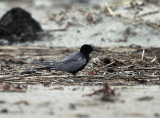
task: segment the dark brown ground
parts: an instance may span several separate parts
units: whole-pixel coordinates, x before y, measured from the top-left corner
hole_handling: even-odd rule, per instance
[[[6,84],[41,84],[45,86],[54,85],[101,85],[106,82],[108,82],[112,85],[125,85],[129,86],[138,85],[159,85],[160,83],[159,77],[160,73],[159,62],[157,60],[153,60],[160,50],[160,48],[143,48],[136,46],[125,47],[113,48],[102,48],[102,52],[98,53],[96,52],[92,53],[93,59],[89,63],[84,70],[78,73],[76,78],[70,74],[57,71],[50,72],[45,70],[36,72],[37,73],[21,75],[21,72],[29,68],[37,67],[37,65],[30,64],[31,61],[49,61],[58,60],[70,54],[79,51],[74,48],[55,48],[33,47],[18,47],[8,46],[6,47],[0,47],[0,63],[1,67],[0,72],[0,79],[1,85]]]

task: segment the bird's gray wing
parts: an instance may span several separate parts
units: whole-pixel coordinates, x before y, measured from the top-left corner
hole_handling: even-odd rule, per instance
[[[83,55],[79,53],[74,53],[76,54],[72,54],[62,59],[60,62],[65,63],[69,61],[76,60],[79,58],[83,57]]]
[[[57,62],[37,62],[33,61],[32,64],[40,65],[45,66],[50,66],[55,64]]]
[[[41,67],[39,67],[33,68],[36,70],[48,70],[52,69],[57,70],[57,69],[59,66],[60,64],[61,66],[60,62],[41,62],[36,64],[41,65]]]
[[[69,55],[68,57],[67,57],[63,59],[59,62],[55,65],[57,66],[54,65],[52,69],[52,66],[51,69],[55,70],[59,70],[69,72],[73,72],[84,66],[86,63],[86,58],[82,57],[84,56],[78,53],[76,54]]]
[[[82,54],[78,53],[74,54],[72,54],[70,55],[58,62],[53,62],[40,64],[43,65],[44,65],[44,67],[36,68],[34,68],[38,70],[44,69],[57,70],[69,72],[73,72],[76,71],[82,67],[86,65],[86,58],[84,58],[84,56]]]

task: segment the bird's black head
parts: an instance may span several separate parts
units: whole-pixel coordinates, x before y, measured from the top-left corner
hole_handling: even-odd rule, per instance
[[[92,52],[93,51],[99,51],[95,49],[92,45],[85,44],[81,46],[80,51],[80,52],[84,53],[88,53],[88,54]]]

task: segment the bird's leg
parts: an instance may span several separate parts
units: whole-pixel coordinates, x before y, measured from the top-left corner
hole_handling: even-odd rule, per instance
[[[74,79],[76,76],[76,74],[73,74]]]
[[[76,75],[76,72],[75,74],[74,72],[73,77],[74,82],[79,81]]]
[[[46,72],[52,73],[53,72],[49,69],[46,69]]]

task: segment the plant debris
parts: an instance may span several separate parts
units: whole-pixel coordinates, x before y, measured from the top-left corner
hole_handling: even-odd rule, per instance
[[[0,92],[25,92],[27,87],[23,85],[17,85],[19,84],[13,85],[15,84],[11,85],[4,85],[0,86]]]
[[[49,48],[35,47],[37,48],[31,47],[16,47],[12,46],[10,47],[1,47],[0,50],[2,50],[0,53],[0,82],[8,85],[13,84],[41,84],[45,86],[56,85],[102,85],[107,81],[112,85],[128,85],[126,86],[135,85],[141,85],[139,84],[148,85],[159,85],[160,83],[159,74],[160,76],[159,60],[158,60],[160,48],[145,48],[138,46],[121,47],[113,48],[102,48],[103,52],[94,52],[92,57],[97,57],[91,60],[83,70],[78,73],[76,77],[75,77],[70,74],[64,72],[56,71],[52,70],[52,72],[45,70],[35,71],[34,68],[38,66],[31,63],[28,59],[32,57],[33,62],[40,62],[43,58],[43,61],[50,62],[57,60],[57,55],[62,58],[72,53],[77,51],[77,49],[73,48],[69,50],[66,48]],[[158,58],[155,58],[155,54],[156,56]]]
[[[111,89],[110,85],[106,82],[103,87],[102,89],[97,90],[90,94],[86,94],[85,96],[91,96],[96,95],[100,93],[102,93],[103,94],[101,98],[101,100],[109,102],[113,102],[116,100],[112,97],[115,96],[116,96],[115,91],[112,89]]]
[[[9,112],[9,110],[5,108],[3,109],[2,110],[1,108],[0,113],[5,113],[5,114]]]
[[[149,101],[155,99],[151,96],[145,96],[140,98],[136,99],[139,101]]]

